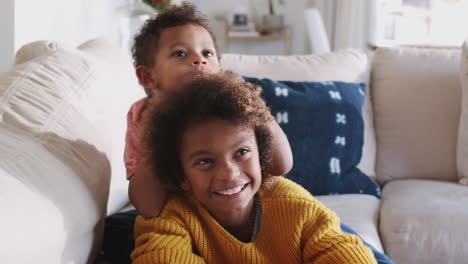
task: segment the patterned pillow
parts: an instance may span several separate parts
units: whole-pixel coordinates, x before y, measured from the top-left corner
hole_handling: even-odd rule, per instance
[[[362,152],[364,127],[362,112],[366,89],[366,85],[361,83],[329,82],[306,82],[276,81],[269,79],[260,79],[249,77],[243,77],[248,81],[262,86],[264,98],[271,109],[272,113],[286,134],[291,145],[294,159],[294,165],[287,177],[302,185],[315,195],[354,193],[370,194],[380,198],[380,188],[373,180],[357,168]]]

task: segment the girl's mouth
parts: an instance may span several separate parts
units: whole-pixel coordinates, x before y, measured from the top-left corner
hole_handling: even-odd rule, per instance
[[[232,188],[226,189],[219,191],[213,192],[216,194],[229,197],[230,196],[234,196],[241,193],[247,186],[250,183],[245,183],[247,184],[242,184],[234,187]]]

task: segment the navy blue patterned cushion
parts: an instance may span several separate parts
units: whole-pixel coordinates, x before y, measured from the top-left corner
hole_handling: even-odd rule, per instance
[[[330,82],[308,82],[274,81],[270,79],[260,79],[249,77],[243,77],[248,81],[262,86],[264,99],[271,109],[273,115],[284,131],[288,138],[293,152],[294,165],[287,177],[300,184],[315,195],[354,193],[370,194],[380,198],[380,188],[373,180],[356,167],[360,161],[362,153],[364,126],[362,110],[367,85],[360,83]]]

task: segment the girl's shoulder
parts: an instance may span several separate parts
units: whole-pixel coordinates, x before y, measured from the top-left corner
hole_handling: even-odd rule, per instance
[[[189,219],[193,220],[198,217],[199,213],[203,209],[203,205],[196,199],[194,195],[190,193],[179,192],[175,192],[168,195],[166,202],[160,214],[160,218],[161,217],[178,221],[185,221]]]
[[[281,212],[282,215],[287,215],[287,218],[292,219],[315,219],[319,216],[325,217],[331,219],[335,217],[333,212],[318,200],[308,191],[300,185],[290,180],[280,176],[273,184],[273,185],[270,189],[259,192],[260,199],[262,206],[265,210],[265,213],[270,212]]]
[[[282,176],[277,176],[274,181],[270,188],[263,190],[259,192],[261,196],[265,199],[271,198],[276,199],[299,199],[316,200],[305,188],[298,184]]]

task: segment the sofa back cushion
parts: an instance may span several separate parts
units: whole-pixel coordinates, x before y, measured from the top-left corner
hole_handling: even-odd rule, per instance
[[[463,184],[468,185],[468,39],[463,43],[463,48],[461,60],[460,79],[462,87],[462,111],[460,120],[460,124],[458,140],[457,159],[457,163],[459,179],[459,182]]]
[[[448,181],[456,181],[456,151],[459,119],[460,115],[460,101],[461,91],[458,74],[459,70],[460,50],[429,49],[415,48],[383,48],[376,51],[372,62],[371,85],[377,144],[378,148],[376,166],[377,178],[381,184],[393,179],[409,178],[432,179]]]
[[[275,80],[292,81],[311,81],[316,82],[335,81],[364,83],[368,81],[368,59],[365,53],[358,50],[348,49],[325,54],[317,55],[273,56],[237,55],[239,54],[223,54],[221,62],[222,66],[225,70],[229,70],[241,75],[259,78],[267,78]],[[358,166],[364,173],[375,178],[375,140],[372,113],[372,106],[370,103],[370,96],[367,92],[364,108],[364,144],[362,152],[362,158]]]
[[[120,190],[121,206],[128,202],[125,172],[123,165],[123,151],[126,116],[129,105],[143,94],[134,77],[132,67],[127,55],[109,42],[102,40],[93,40],[76,49],[53,42],[43,41],[31,43],[18,51],[15,65],[7,72],[0,74],[0,179],[0,208],[8,208],[8,224],[0,225],[1,243],[0,255],[5,263],[90,263],[99,250],[103,229],[103,222],[106,212],[119,209],[108,208],[109,187],[111,176],[124,184]]]

